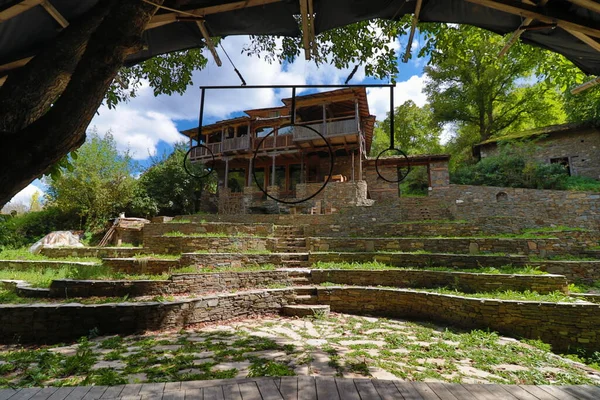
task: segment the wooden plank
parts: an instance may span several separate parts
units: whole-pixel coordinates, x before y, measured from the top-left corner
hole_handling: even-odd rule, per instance
[[[181,382],[167,382],[165,385],[164,390],[165,392],[170,391],[177,391],[181,390]]]
[[[310,48],[309,30],[308,11],[306,1],[308,0],[299,0],[302,29],[303,47],[306,60],[310,60],[311,57]]]
[[[567,393],[572,395],[582,400],[596,400],[600,399],[600,390],[597,386],[583,385],[579,385],[577,386],[559,386],[560,390]]]
[[[224,395],[225,398],[229,400],[242,400],[242,398],[239,387],[237,384],[232,384],[230,385],[226,385],[222,386]]]
[[[316,388],[316,383],[314,377],[304,376],[298,376],[298,400],[312,400],[316,399],[317,395]]]
[[[400,393],[397,388],[392,381],[385,380],[373,379],[373,383],[380,397],[384,400],[390,400],[403,399],[403,397]]]
[[[463,400],[477,400],[475,396],[474,396],[463,386],[459,384],[448,384],[444,386],[447,390],[457,398]]]
[[[138,395],[141,389],[142,385],[143,384],[126,384],[120,395],[121,397],[130,396],[134,396]]]
[[[89,386],[76,386],[78,387],[74,387],[72,391],[70,392],[68,396],[66,396],[64,400],[79,400],[83,398],[91,389],[91,387]]]
[[[589,0],[568,0],[568,1],[581,7],[586,8],[597,13],[600,13],[600,5],[598,2]]]
[[[361,399],[381,399],[374,385],[373,384],[371,379],[354,379],[354,383],[359,394]],[[343,395],[341,399],[344,399]]]
[[[480,385],[487,390],[492,394],[495,399],[506,400],[517,400],[513,395],[503,389],[499,385],[491,384],[483,384],[485,385]]]
[[[578,397],[570,394],[566,391],[560,390],[562,389],[557,386],[551,385],[538,385],[538,389],[539,388],[547,392],[551,395],[562,400],[578,400]]]
[[[117,386],[112,386],[107,389],[102,396],[101,399],[109,399],[118,398],[125,387],[125,385],[115,385]]]
[[[45,387],[40,390],[37,394],[30,399],[32,400],[46,400],[59,388],[55,387]]]
[[[62,400],[66,398],[75,388],[73,387],[59,387],[57,391],[52,394],[47,400]]]
[[[225,400],[224,396],[222,386],[214,386],[210,387],[204,388],[204,400]]]
[[[466,390],[479,400],[495,400],[495,399],[490,392],[485,389],[482,385],[478,384],[465,384],[467,385],[462,385]]]
[[[354,380],[350,379],[339,378],[335,378],[337,388],[340,398],[344,400],[348,399],[351,400],[360,400],[361,398],[355,385]]]
[[[170,391],[167,391],[163,392],[162,400],[184,400],[185,396],[185,392],[180,390],[174,390]]]
[[[551,15],[548,11],[542,14],[537,7],[528,5],[523,3],[512,0],[466,0],[469,2],[497,10],[526,18],[531,18],[547,24],[554,24],[563,29],[568,29],[586,34],[586,35],[600,38],[600,29],[586,25],[583,23],[568,19],[560,18],[556,15]]]
[[[20,390],[9,399],[14,400],[27,400],[34,396],[38,392],[42,389],[40,388],[24,388]]]
[[[143,396],[149,394],[163,393],[165,384],[164,382],[162,383],[152,383],[142,384],[139,394]]]
[[[430,387],[424,382],[411,382],[412,386],[417,390],[424,400],[440,400],[440,399]]]
[[[449,391],[446,386],[449,386],[447,385],[442,383],[436,382],[428,382],[427,384],[433,391],[441,400],[458,400],[456,396]]]
[[[423,399],[421,395],[409,382],[393,381],[398,390],[404,398],[406,400],[421,400]]]
[[[210,36],[205,24],[205,21],[195,21],[204,38],[205,42],[211,53],[214,59],[217,66],[221,67],[222,63],[216,50],[214,42]]]
[[[556,398],[545,391],[533,385],[518,385],[523,389],[531,394],[535,397],[540,400],[557,400]]]
[[[0,400],[6,400],[15,394],[20,389],[0,389]]]
[[[8,20],[36,6],[40,4],[44,0],[24,0],[18,3],[1,11],[0,12],[0,23]]]
[[[402,62],[407,63],[411,56],[411,49],[413,40],[417,25],[422,4],[422,0],[417,0],[414,13],[411,24],[411,27],[404,57]]]
[[[53,19],[64,29],[65,28],[69,25],[69,23],[59,11],[51,4],[49,0],[44,0],[41,4],[48,14],[50,14]]]
[[[282,377],[280,381],[280,385],[279,389],[284,399],[289,400],[296,400],[298,397],[298,377]]]
[[[600,51],[600,42],[599,42],[595,39],[583,33],[571,30],[567,30],[569,33],[597,51]]]
[[[537,398],[519,386],[515,385],[500,385],[503,389],[510,393],[515,397],[520,400],[537,400]]]
[[[246,382],[248,383],[243,383],[239,385],[241,396],[243,400],[261,400],[261,397],[260,392],[255,382]]]
[[[335,378],[329,377],[315,376],[315,383],[317,394],[317,399],[322,400],[331,400],[340,399],[335,382]]]
[[[92,386],[88,392],[80,399],[85,400],[96,400],[101,398],[101,397],[107,389],[109,387],[105,386]]]
[[[258,379],[256,382],[261,395],[264,400],[279,400],[283,399],[283,397],[275,384],[274,380],[269,378],[270,379]]]

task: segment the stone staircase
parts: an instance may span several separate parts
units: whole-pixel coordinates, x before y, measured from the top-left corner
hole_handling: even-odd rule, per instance
[[[274,234],[277,240],[275,252],[280,253],[307,253],[307,244],[303,226],[281,225],[276,225],[274,228]]]
[[[318,303],[317,294],[317,289],[313,286],[298,286],[294,288],[295,294],[293,300],[296,305],[314,305]]]

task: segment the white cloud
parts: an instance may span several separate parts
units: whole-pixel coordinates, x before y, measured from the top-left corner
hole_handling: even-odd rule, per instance
[[[423,106],[427,101],[426,95],[423,93],[426,77],[425,73],[420,76],[414,75],[406,81],[401,82],[397,82],[394,92],[394,106],[396,107],[408,100],[412,100],[417,106]],[[383,120],[390,109],[390,92],[388,88],[372,88],[367,90],[370,109],[372,114],[376,116],[378,120]]]
[[[40,189],[32,184],[30,184],[23,189],[12,198],[9,203],[8,203],[3,207],[9,209],[14,206],[22,204],[28,209],[31,203],[32,196],[36,193],[40,193],[40,200],[44,199],[43,198],[44,192]]]

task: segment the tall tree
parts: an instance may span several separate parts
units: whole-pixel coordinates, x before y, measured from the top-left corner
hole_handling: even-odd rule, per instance
[[[121,154],[117,151],[116,144],[111,134],[107,132],[102,138],[93,130],[89,139],[77,152],[68,168],[64,168],[59,175],[48,178],[49,188],[47,192],[49,203],[64,210],[72,210],[78,213],[86,222],[86,227],[91,230],[102,227],[110,219],[115,217],[127,208],[132,199],[134,183],[131,159],[127,153]]]
[[[421,107],[417,106],[411,99],[394,109],[394,137],[395,147],[400,149],[409,154],[414,154],[435,153],[440,151],[441,147],[439,142],[441,131],[440,126],[434,121],[431,107],[428,105]],[[376,156],[382,151],[388,149],[390,145],[390,117],[389,112],[387,118],[383,121],[376,123],[374,139],[371,149],[371,155]]]
[[[452,123],[476,128],[481,141],[516,127],[522,127],[525,120],[542,125],[562,122],[560,117],[551,111],[547,98],[552,96],[550,85],[538,81],[537,70],[547,51],[518,43],[514,45],[504,57],[499,58],[498,53],[505,43],[503,38],[490,32],[474,27],[465,25],[460,27],[450,26],[442,26],[437,29],[434,46],[429,48],[431,57],[429,65],[424,68],[428,78],[425,90],[437,121],[441,123]]]

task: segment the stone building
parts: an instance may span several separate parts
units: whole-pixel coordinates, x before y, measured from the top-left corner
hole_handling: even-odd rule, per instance
[[[370,114],[365,87],[351,87],[331,91],[315,93],[283,99],[281,107],[247,110],[243,116],[203,126],[199,142],[202,146],[191,148],[190,161],[210,164],[218,175],[218,205],[220,213],[270,212],[274,202],[266,196],[265,192],[274,198],[286,201],[298,201],[309,197],[329,182],[318,195],[293,207],[292,212],[327,213],[348,205],[369,205],[376,201],[399,197],[398,184],[382,180],[376,172],[375,160],[368,157],[372,144],[375,116]],[[428,166],[430,186],[448,186],[448,155],[421,155],[408,157],[411,164]],[[394,177],[398,168],[407,162],[404,157],[387,157],[380,164],[380,175]],[[181,132],[191,140],[198,140],[198,128],[194,128]],[[295,107],[296,121],[291,121],[292,107]]]
[[[587,177],[600,180],[600,127],[591,122],[554,125],[505,136],[500,138],[490,139],[474,146],[473,150],[474,154],[479,160],[496,153],[499,143],[520,140],[531,140],[535,141],[536,150],[534,155],[535,159],[545,163],[558,163],[564,165],[570,175]]]

